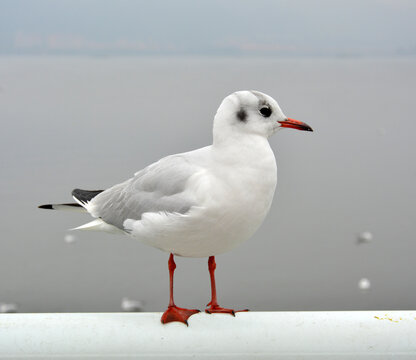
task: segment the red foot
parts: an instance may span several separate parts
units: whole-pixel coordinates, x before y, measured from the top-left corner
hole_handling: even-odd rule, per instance
[[[211,305],[209,308],[205,309],[205,312],[210,314],[215,313],[222,313],[229,314],[233,316],[235,316],[235,313],[238,312],[244,312],[249,311],[248,309],[240,310],[235,310],[231,309],[223,308],[217,305],[218,306],[212,306],[210,302],[207,306]]]
[[[187,325],[188,327],[188,322],[186,321],[190,318],[189,317],[195,314],[200,312],[200,310],[194,309],[188,309],[180,308],[176,306],[169,306],[168,308],[163,314],[161,318],[161,322],[164,324],[171,322],[178,321],[183,323]]]

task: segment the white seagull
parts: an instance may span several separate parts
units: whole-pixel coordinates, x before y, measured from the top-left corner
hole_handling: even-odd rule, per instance
[[[277,103],[272,97],[257,91],[239,91],[225,97],[215,115],[213,129],[213,144],[193,151],[168,156],[135,173],[133,177],[108,189],[92,191],[76,189],[71,193],[77,203],[40,205],[45,209],[80,209],[88,212],[96,220],[75,229],[122,232],[146,244],[170,253],[169,261],[170,285],[170,302],[161,319],[162,323],[180,321],[186,324],[189,317],[200,310],[179,308],[175,304],[173,298],[173,276],[175,268],[174,255],[189,257],[208,257],[208,265],[211,281],[211,300],[205,312],[210,313],[228,313],[234,315],[234,310],[220,307],[217,302],[214,271],[216,267],[215,255],[229,251],[251,237],[262,223],[271,206],[277,182],[275,157],[267,139],[282,127],[308,131],[313,131],[309,125],[285,116]]]

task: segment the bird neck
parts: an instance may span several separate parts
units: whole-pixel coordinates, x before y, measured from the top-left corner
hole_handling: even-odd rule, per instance
[[[234,166],[240,164],[254,164],[257,162],[263,162],[263,160],[274,162],[275,164],[275,160],[273,152],[267,139],[263,136],[255,134],[238,134],[231,134],[226,138],[215,138],[214,136],[213,148],[219,161]]]

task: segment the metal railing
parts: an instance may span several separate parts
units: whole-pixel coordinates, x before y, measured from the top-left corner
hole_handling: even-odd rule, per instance
[[[210,315],[203,313],[192,316],[189,320],[189,327],[181,323],[170,323],[163,326],[160,322],[161,313],[82,313],[0,314],[0,359],[26,358],[119,359],[128,358],[156,360],[169,358],[182,359],[246,359],[250,358],[261,359],[326,359],[347,358],[356,359],[372,357],[376,359],[399,358],[416,359],[416,311],[352,311],[350,312],[257,312],[237,313],[235,318],[229,315],[217,314]]]

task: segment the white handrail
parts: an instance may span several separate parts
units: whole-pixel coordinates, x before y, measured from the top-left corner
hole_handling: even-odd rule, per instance
[[[416,359],[416,311],[353,311],[349,312],[248,312],[238,313],[234,319],[231,315],[216,314],[210,315],[203,313],[192,316],[189,320],[189,327],[181,323],[170,323],[164,326],[160,322],[161,313],[73,313],[51,314],[0,314],[0,359],[25,358],[121,359],[125,358],[148,359],[184,358],[201,359],[223,358],[228,359],[288,359],[320,358],[327,359],[344,358],[359,359],[371,356],[375,359],[392,358],[401,358]]]

